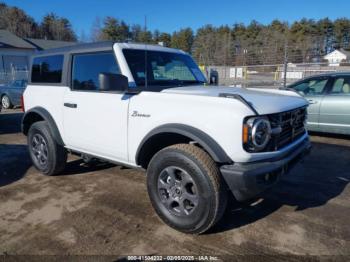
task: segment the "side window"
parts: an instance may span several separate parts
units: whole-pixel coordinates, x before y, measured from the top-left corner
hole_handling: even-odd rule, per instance
[[[32,67],[31,81],[34,83],[61,83],[62,77],[62,72],[64,56],[62,55],[55,55],[51,56],[39,57],[34,58],[33,62]]]
[[[332,88],[330,92],[330,94],[350,94],[350,79],[347,77],[338,77],[340,78],[336,78],[333,84]]]
[[[292,87],[293,89],[306,95],[308,94],[311,95],[315,95],[322,94],[325,88],[328,81],[328,79],[322,78],[318,79],[311,79],[301,83],[297,85]]]
[[[121,73],[116,62],[116,58],[112,52],[103,52],[105,53],[83,54],[78,54],[73,56],[72,73],[72,86],[73,90],[82,90],[86,91],[93,90],[99,90],[99,73]]]

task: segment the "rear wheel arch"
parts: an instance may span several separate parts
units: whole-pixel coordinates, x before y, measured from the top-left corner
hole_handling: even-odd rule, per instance
[[[2,99],[2,97],[7,96],[9,95],[6,93],[1,93],[0,95],[0,99]]]
[[[64,169],[66,164],[67,158],[67,152],[64,146],[58,144],[53,136],[49,126],[48,122],[44,120],[45,121],[39,121],[32,124],[29,130],[27,139],[28,141],[28,147],[30,156],[35,167],[41,172],[46,175],[53,175],[60,174]]]
[[[22,121],[22,133],[26,135],[27,135],[31,125],[39,121],[44,121],[48,124],[49,128],[50,131],[53,137],[58,144],[64,146],[64,143],[56,123],[55,121],[49,112],[45,109],[41,107],[36,107],[27,111],[24,115]]]
[[[159,151],[168,146],[169,146],[181,143],[188,143],[193,142],[197,144],[211,156],[215,162],[220,163],[232,163],[232,161],[227,155],[220,145],[211,137],[209,135],[198,129],[187,125],[179,124],[167,124],[158,127],[149,132],[143,139],[140,144],[137,150],[136,155],[136,163],[146,169],[148,165],[153,156]]]

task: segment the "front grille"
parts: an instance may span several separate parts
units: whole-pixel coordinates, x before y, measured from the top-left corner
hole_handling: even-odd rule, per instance
[[[300,108],[285,112],[274,114],[268,116],[271,124],[271,128],[276,128],[280,127],[282,131],[278,134],[273,136],[268,146],[268,151],[273,151],[278,150],[284,147],[293,142],[306,133],[305,124],[307,115],[307,111],[305,107]]]

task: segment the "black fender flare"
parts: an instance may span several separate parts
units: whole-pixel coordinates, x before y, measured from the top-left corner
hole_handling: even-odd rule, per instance
[[[32,117],[35,115],[39,115],[44,121],[46,121],[49,127],[51,133],[58,144],[64,146],[64,143],[56,123],[50,113],[45,109],[41,107],[35,107],[31,109],[27,111],[26,111],[22,119],[21,130],[22,128],[22,132],[25,136],[28,133]]]
[[[152,137],[158,134],[165,133],[172,133],[182,135],[187,137],[196,142],[213,158],[215,162],[220,163],[231,163],[233,162],[229,156],[225,152],[223,149],[214,139],[204,132],[194,127],[182,124],[166,124],[155,128],[148,133],[142,140],[136,152],[136,163],[139,164],[140,154],[143,147],[148,140]]]

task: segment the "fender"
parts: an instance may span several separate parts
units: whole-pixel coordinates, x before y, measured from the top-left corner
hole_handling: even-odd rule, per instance
[[[23,134],[27,135],[28,132],[31,124],[38,121],[33,121],[33,117],[35,119],[39,115],[42,119],[46,121],[49,127],[50,131],[54,138],[57,143],[63,146],[65,146],[63,141],[56,123],[50,113],[45,109],[41,107],[35,107],[31,109],[27,111],[26,111],[22,119],[21,129]]]
[[[232,163],[232,161],[225,152],[219,144],[211,137],[207,134],[200,130],[191,126],[186,125],[182,124],[166,124],[156,128],[152,130],[144,137],[139,146],[136,153],[136,164],[138,162],[142,148],[148,140],[155,135],[163,133],[172,133],[182,135],[187,137],[196,142],[205,149],[214,160],[215,162],[222,163]]]

